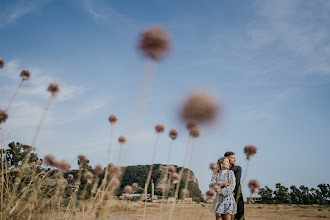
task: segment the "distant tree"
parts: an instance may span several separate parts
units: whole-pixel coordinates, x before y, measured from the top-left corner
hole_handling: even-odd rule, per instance
[[[31,153],[30,154],[29,163],[34,162],[42,159],[39,159],[37,153],[35,153],[36,148],[33,147],[28,145],[24,145],[18,142],[15,145],[15,142],[12,142],[8,144],[9,149],[6,149],[6,157],[7,163],[9,167],[13,166],[16,167],[21,166],[23,161],[28,154],[30,151]]]
[[[264,187],[266,188],[261,188],[259,189],[259,193],[257,194],[259,194],[261,199],[261,203],[267,203],[265,204],[273,203],[273,195],[272,197],[273,191],[267,186]]]
[[[284,185],[283,187],[280,183],[277,183],[276,186],[276,190],[273,192],[274,198],[275,203],[283,204],[287,204],[290,203],[290,197],[288,191],[288,187],[287,189]]]
[[[318,187],[320,190],[320,194],[325,200],[328,206],[330,203],[330,184],[319,184]]]
[[[309,188],[303,185],[298,188],[300,189],[302,196],[302,202],[303,204],[308,205],[313,204],[313,200],[312,196],[313,197],[311,193],[310,195]]]
[[[303,197],[301,192],[296,186],[292,185],[290,188],[291,192],[290,193],[290,199],[292,204],[302,204],[303,198],[301,197]]]

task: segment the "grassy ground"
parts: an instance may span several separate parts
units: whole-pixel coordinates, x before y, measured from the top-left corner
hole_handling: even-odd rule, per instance
[[[297,219],[301,220],[320,219],[330,219],[330,206],[320,206],[290,205],[275,205],[253,204],[245,204],[245,212],[246,220],[260,220],[271,219],[277,220],[288,219],[293,220]],[[202,204],[176,204],[175,212],[174,212],[172,220],[177,220],[181,219],[188,220],[194,219],[207,220],[211,220],[215,219],[210,210],[210,205]],[[144,205],[143,203],[131,203],[125,211],[123,208],[114,209],[112,215],[106,219],[115,220],[138,220],[143,219]],[[164,204],[162,212],[161,209],[160,204],[151,203],[147,203],[146,216],[145,220],[157,220],[168,219],[170,209],[172,204]]]

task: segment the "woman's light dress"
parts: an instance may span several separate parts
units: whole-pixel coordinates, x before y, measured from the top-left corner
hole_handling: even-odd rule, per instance
[[[214,183],[219,181],[222,186],[222,182],[227,182],[230,184],[226,187],[222,187],[222,192],[220,195],[216,194],[212,210],[215,215],[219,216],[223,214],[229,214],[233,215],[237,213],[237,205],[234,198],[233,192],[235,188],[236,182],[234,172],[230,170],[220,170],[212,175],[212,179],[210,184],[210,188],[214,190]]]

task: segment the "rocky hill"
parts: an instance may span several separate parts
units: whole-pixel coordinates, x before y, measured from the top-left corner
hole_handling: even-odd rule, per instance
[[[121,186],[120,188],[123,189],[127,185],[131,185],[136,182],[142,188],[138,191],[143,193],[143,190],[150,166],[151,165],[137,165],[135,166],[123,167],[124,171],[124,176],[122,177]],[[155,164],[153,168],[151,179],[155,184],[155,195],[161,196],[163,190],[167,185],[165,182],[165,171],[166,165]],[[199,202],[203,201],[204,199],[200,190],[197,178],[195,177],[193,172],[191,170],[190,177],[188,183],[188,188],[190,195],[189,195],[194,201]],[[181,182],[180,186],[180,190],[185,187],[186,180],[187,178],[187,174],[189,169],[185,169]],[[169,189],[169,196],[173,195],[175,190],[172,183]],[[148,193],[151,193],[151,183],[148,189]],[[182,167],[176,167],[178,173]],[[117,192],[121,194],[121,191]]]

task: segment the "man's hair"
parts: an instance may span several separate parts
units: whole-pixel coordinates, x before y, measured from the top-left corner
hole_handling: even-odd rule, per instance
[[[230,155],[235,155],[235,153],[231,151],[229,151],[225,153],[224,156],[225,157],[232,156]]]

